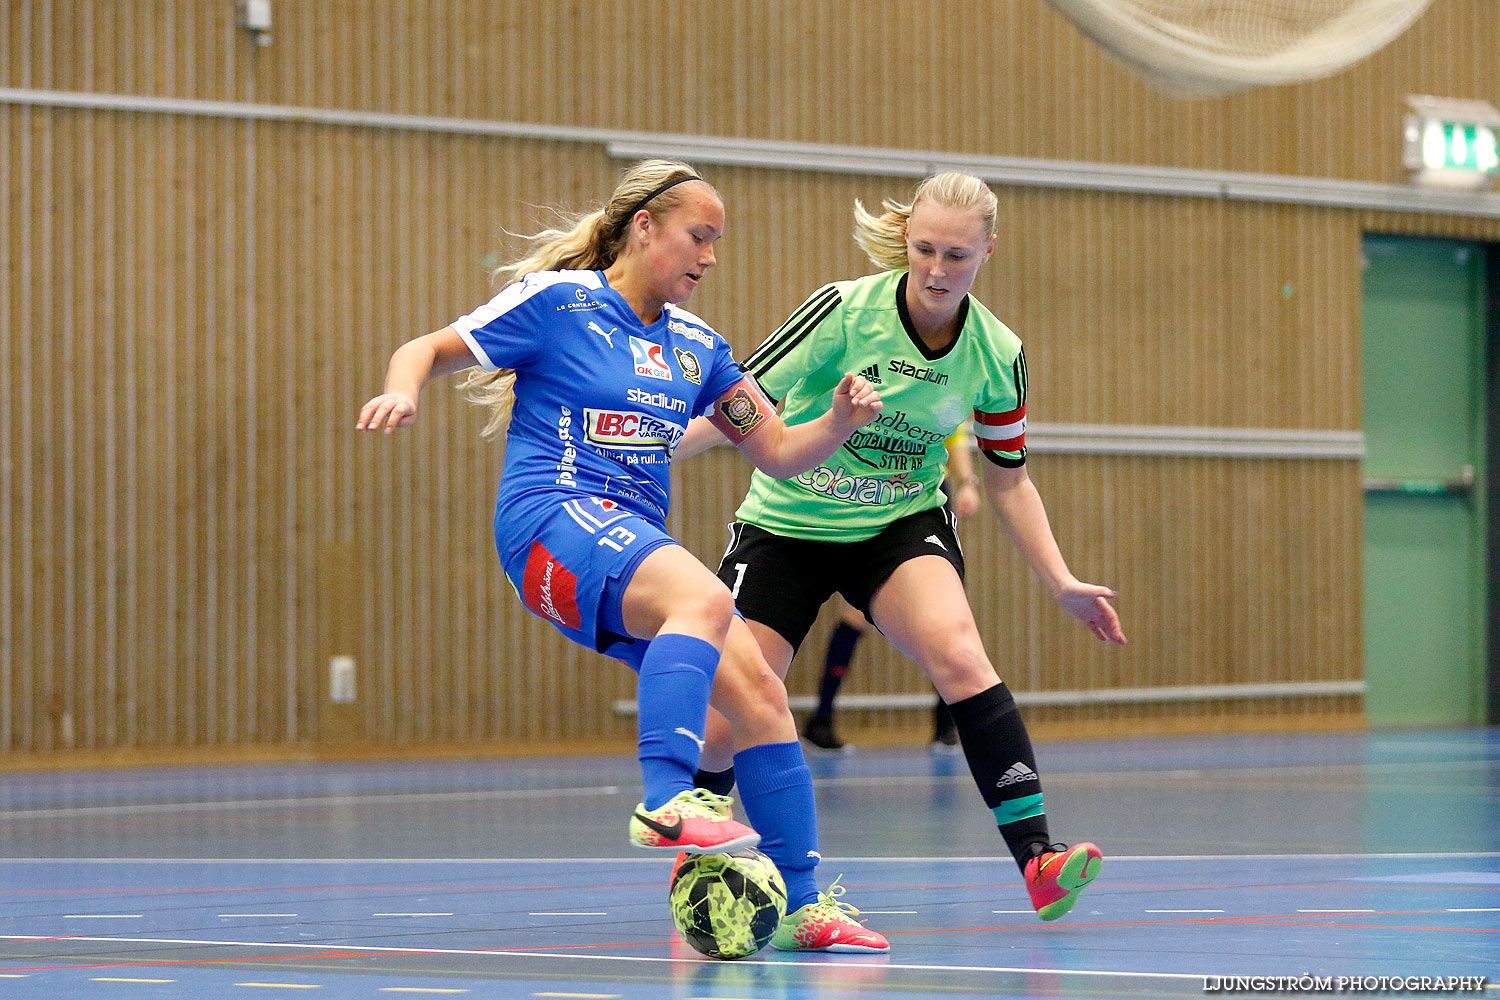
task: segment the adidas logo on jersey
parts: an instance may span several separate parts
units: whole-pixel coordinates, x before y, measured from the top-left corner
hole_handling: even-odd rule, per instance
[[[1028,781],[1038,780],[1036,773],[1024,763],[1018,762],[1008,769],[996,783],[996,788],[1002,788]]]
[[[934,534],[926,537],[924,541],[931,543],[946,551],[946,547],[942,541]]]
[[[858,373],[872,384],[878,385],[883,384],[879,370],[879,364],[875,363]]]

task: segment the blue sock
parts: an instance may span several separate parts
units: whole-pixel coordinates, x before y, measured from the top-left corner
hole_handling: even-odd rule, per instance
[[[658,808],[677,794],[693,788],[693,778],[698,766],[712,680],[719,661],[719,652],[708,641],[680,634],[660,633],[651,641],[641,664],[637,689],[638,717],[638,753],[644,781],[644,804],[648,810]]]
[[[816,809],[810,772],[797,741],[752,747],[734,755],[734,767],[743,806],[750,824],[762,837],[758,848],[776,862],[788,889],[787,913],[816,900],[818,892],[814,871],[819,859]]]

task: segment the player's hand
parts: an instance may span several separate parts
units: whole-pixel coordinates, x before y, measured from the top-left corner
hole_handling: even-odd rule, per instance
[[[978,489],[973,483],[963,482],[953,493],[952,498],[954,511],[960,518],[968,518],[978,513],[981,507],[981,496]]]
[[[1109,601],[1118,595],[1110,588],[1089,584],[1074,580],[1064,586],[1056,596],[1057,603],[1067,612],[1088,626],[1095,636],[1102,641],[1123,645],[1127,643],[1117,613]]]
[[[850,432],[873,421],[883,406],[878,392],[863,376],[846,373],[835,389],[830,409],[836,424]]]
[[[373,431],[383,429],[388,434],[393,433],[396,429],[409,426],[416,421],[417,404],[415,399],[403,393],[387,392],[374,397],[362,407],[355,429]]]

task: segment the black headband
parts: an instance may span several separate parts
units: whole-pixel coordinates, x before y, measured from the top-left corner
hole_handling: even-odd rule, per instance
[[[624,224],[628,225],[636,213],[657,197],[676,185],[689,181],[701,180],[703,179],[695,175],[686,175],[677,177],[659,185],[648,193],[635,204],[624,217]]]

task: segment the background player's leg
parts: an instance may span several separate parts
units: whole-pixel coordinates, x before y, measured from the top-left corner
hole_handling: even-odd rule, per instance
[[[1009,691],[987,658],[958,571],[942,556],[921,555],[902,563],[875,593],[870,603],[871,617],[890,643],[923,666],[952,711],[971,772],[1019,868],[1031,886],[1034,861],[1052,854],[1039,777],[1028,731]],[[1072,894],[1086,879],[1060,899],[1052,899],[1050,889],[1037,906],[1045,920],[1060,916],[1072,903]],[[1088,878],[1097,870],[1097,848],[1080,844],[1084,849],[1075,867],[1095,862]]]
[[[812,744],[823,749],[840,750],[846,746],[833,729],[837,695],[848,672],[856,645],[868,628],[868,622],[860,612],[840,600],[842,609],[840,619],[830,636],[825,656],[824,670],[820,680],[818,704],[803,728],[803,736]]]

